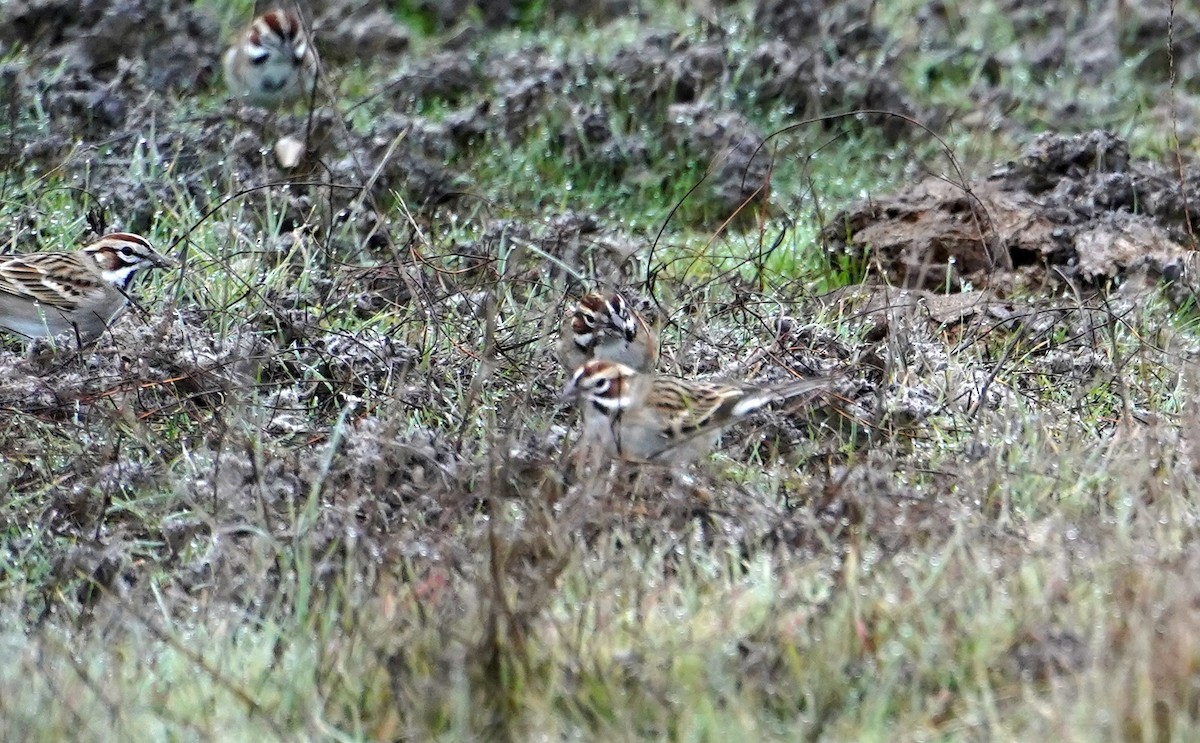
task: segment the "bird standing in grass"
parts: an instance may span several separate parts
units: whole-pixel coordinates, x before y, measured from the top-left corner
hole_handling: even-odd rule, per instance
[[[28,338],[50,337],[69,332],[74,332],[82,343],[94,340],[129,307],[128,291],[135,276],[144,269],[171,267],[175,262],[156,251],[146,238],[130,233],[112,233],[75,252],[53,252],[6,256],[0,256],[0,327]]]
[[[299,18],[293,13],[278,8],[257,17],[250,26],[224,54],[222,59],[226,85],[234,97],[258,106],[275,107],[290,103],[304,95],[311,95],[317,78],[317,59]]]
[[[590,293],[582,297],[572,311],[568,312],[563,322],[558,343],[558,356],[566,369],[572,371],[588,361],[597,359],[618,362],[641,372],[653,371],[658,361],[658,342],[656,324],[649,321],[631,306],[621,293],[614,292],[607,295]]]
[[[563,400],[579,399],[583,410],[583,434],[579,444],[587,450],[602,450],[610,456],[626,461],[666,464],[686,463],[710,452],[715,446],[722,430],[773,404],[786,401],[810,392],[828,389],[835,378],[812,379],[774,386],[760,387],[688,380],[662,375],[641,373],[626,365],[606,360],[594,360],[584,364],[577,369],[563,391]]]

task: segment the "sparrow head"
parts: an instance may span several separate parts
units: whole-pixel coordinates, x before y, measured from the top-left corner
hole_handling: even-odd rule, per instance
[[[625,298],[619,293],[615,292],[607,296],[596,293],[590,293],[582,297],[577,304],[572,320],[572,328],[577,344],[582,348],[589,348],[612,327],[628,342],[632,342],[638,333],[637,322]]]
[[[287,60],[294,67],[311,66],[312,62],[307,37],[297,16],[290,12],[280,9],[273,9],[255,19],[246,38],[246,50],[248,59],[252,65],[261,66],[273,58],[280,60]]]
[[[632,404],[628,394],[630,384],[637,373],[634,369],[623,364],[605,360],[592,360],[580,366],[574,373],[564,388],[560,397],[562,401],[570,401],[581,397],[608,415],[617,412]]]
[[[146,238],[130,233],[110,233],[84,248],[83,252],[93,258],[99,268],[104,279],[123,290],[127,288],[134,275],[140,270],[147,268],[167,268],[176,264],[173,260],[158,253]]]
[[[590,347],[596,333],[603,323],[607,321],[606,301],[600,294],[590,293],[581,298],[573,312],[571,325],[577,344],[583,347]]]
[[[637,324],[626,300],[620,293],[613,293],[605,300],[605,305],[610,324],[620,332],[628,342],[632,342],[637,334]]]

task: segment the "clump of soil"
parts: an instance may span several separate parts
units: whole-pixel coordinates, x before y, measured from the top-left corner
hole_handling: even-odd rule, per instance
[[[897,285],[950,292],[985,286],[1003,289],[1018,279],[1040,283],[1065,278],[1093,284],[1121,276],[1130,269],[1145,269],[1160,277],[1178,278],[1190,257],[1190,220],[1200,219],[1200,211],[1187,198],[1193,183],[1200,183],[1200,169],[1188,169],[1183,187],[1174,175],[1154,163],[1130,160],[1126,143],[1111,133],[1093,132],[1072,136],[1051,134],[1040,137],[1021,156],[987,180],[958,185],[931,177],[906,193],[876,199],[834,217],[821,234],[828,248],[854,253]]]
[[[107,107],[130,106],[126,81],[136,79],[149,90],[160,94],[169,90],[184,94],[195,93],[211,81],[219,46],[217,27],[211,18],[188,3],[170,0],[97,0],[85,3],[64,3],[57,0],[22,0],[0,6],[0,45],[20,44],[36,52],[47,70],[64,64],[76,99],[92,98],[92,108],[105,108],[105,98],[111,96]]]

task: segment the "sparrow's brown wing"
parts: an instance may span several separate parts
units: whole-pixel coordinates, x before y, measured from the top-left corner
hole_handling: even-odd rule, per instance
[[[731,411],[733,406],[746,395],[744,390],[730,386],[705,382],[687,382],[668,377],[656,378],[650,402],[663,426],[664,436],[674,439],[686,439],[731,422]]]
[[[714,383],[693,383],[685,387],[678,383],[660,384],[658,398],[664,402],[660,407],[670,421],[670,432],[679,438],[689,438],[736,422],[764,408],[814,391],[828,389],[838,376],[801,381],[764,389],[745,388]]]
[[[102,279],[82,266],[75,255],[67,253],[41,253],[22,256],[0,257],[0,293],[27,299],[67,311],[74,309],[82,301],[104,290]]]

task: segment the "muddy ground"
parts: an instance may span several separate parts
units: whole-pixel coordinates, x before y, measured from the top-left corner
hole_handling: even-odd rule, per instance
[[[969,428],[982,409],[1000,413],[1034,393],[970,352],[1017,340],[1037,350],[1021,357],[1023,378],[1053,377],[1074,406],[1109,368],[1096,351],[1096,335],[1158,291],[1178,308],[1193,301],[1195,229],[1200,228],[1200,163],[1134,156],[1120,131],[1093,127],[1104,109],[1048,94],[1040,105],[1053,128],[1016,115],[1008,78],[1018,65],[1047,81],[1064,74],[1097,81],[1132,63],[1144,78],[1199,93],[1200,15],[1180,4],[1172,16],[1173,55],[1165,51],[1166,10],[1137,4],[1081,3],[1071,11],[1011,0],[1001,3],[1023,41],[1023,53],[966,45],[962,17],[941,2],[922,3],[906,36],[873,17],[874,3],[755,2],[750,29],[723,28],[724,2],[688,8],[695,24],[686,34],[648,21],[644,32],[607,54],[564,56],[535,43],[510,52],[491,37],[530,22],[521,3],[429,0],[418,7],[435,43],[420,40],[381,3],[315,2],[304,7],[328,73],[316,111],[267,112],[220,101],[221,20],[211,8],[170,0],[9,0],[0,11],[0,159],[5,171],[5,250],[33,251],[58,232],[53,216],[21,199],[39,174],[78,190],[69,199],[94,227],[150,232],[186,202],[205,217],[171,224],[181,258],[206,234],[230,247],[223,266],[263,277],[250,303],[211,291],[209,267],[195,263],[93,347],[77,350],[6,341],[0,349],[0,532],[6,533],[0,583],[35,551],[54,567],[18,612],[29,626],[113,616],[115,603],[161,601],[181,615],[218,606],[267,607],[284,579],[263,557],[263,543],[296,535],[295,504],[318,499],[306,532],[318,585],[362,559],[384,574],[402,565],[406,581],[479,572],[492,514],[509,501],[556,521],[549,533],[516,521],[500,529],[515,586],[543,583],[568,543],[585,545],[616,528],[665,538],[699,529],[709,547],[819,554],[849,528],[873,534],[887,552],[941,535],[971,502],[947,497],[996,443],[966,435],[930,484],[910,485],[927,454],[918,444],[923,424],[934,418]],[[857,282],[824,294],[782,280],[763,287],[734,272],[706,280],[659,271],[646,234],[630,234],[617,214],[529,204],[482,207],[475,163],[481,148],[553,132],[547,147],[613,183],[668,182],[671,168],[653,153],[665,149],[714,166],[669,229],[714,234],[729,216],[755,214],[732,229],[784,223],[791,203],[769,189],[773,166],[761,112],[781,108],[814,129],[876,136],[903,157],[936,130],[999,132],[1015,147],[1008,162],[961,162],[958,169],[913,162],[908,181],[825,215],[818,243],[832,266],[852,264]],[[554,403],[560,377],[550,340],[565,302],[587,283],[613,285],[660,303],[671,328],[664,356],[670,372],[764,380],[848,370],[831,400],[817,409],[774,414],[724,440],[724,458],[787,458],[799,466],[782,507],[709,467],[682,481],[652,472],[614,483],[598,497],[564,457],[574,416]],[[919,98],[900,73],[917,54],[943,59],[927,75],[971,73],[969,110]],[[600,24],[640,11],[637,2],[545,3],[558,20]],[[336,96],[338,69],[358,65],[372,72],[369,99]],[[281,169],[271,148],[286,133],[308,142],[300,167]],[[1200,120],[1184,102],[1173,118],[1183,142],[1200,135]],[[614,127],[613,111],[645,115],[638,128]],[[1193,340],[1165,338],[1171,353],[1194,354]],[[444,228],[456,220],[476,226],[468,238]],[[361,101],[373,112],[367,122],[346,113]],[[872,112],[849,119],[824,117],[860,109]]]

